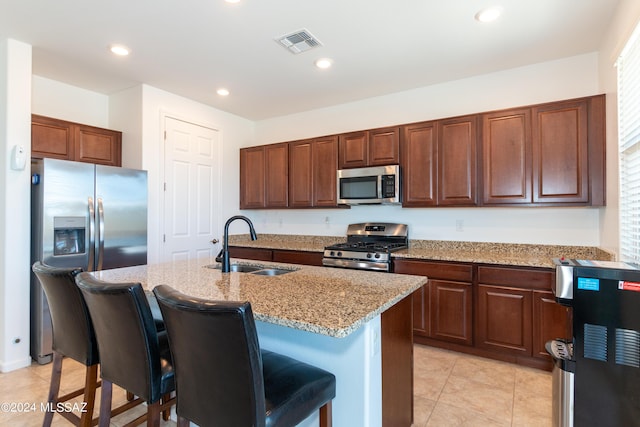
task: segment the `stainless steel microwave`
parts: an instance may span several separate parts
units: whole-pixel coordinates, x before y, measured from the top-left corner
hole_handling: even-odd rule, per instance
[[[338,204],[356,205],[363,204],[401,204],[400,175],[400,169],[399,165],[390,165],[388,166],[381,166],[338,170],[337,175],[337,188]]]

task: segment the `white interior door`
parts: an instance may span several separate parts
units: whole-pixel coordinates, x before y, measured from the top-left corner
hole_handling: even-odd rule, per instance
[[[217,202],[219,197],[219,150],[220,138],[219,131],[165,116],[164,215],[164,246],[163,255],[165,261],[192,259],[202,257],[216,255],[220,247],[220,243],[212,244],[210,240],[219,239]]]

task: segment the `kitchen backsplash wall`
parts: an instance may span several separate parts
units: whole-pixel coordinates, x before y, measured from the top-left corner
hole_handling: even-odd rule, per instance
[[[252,220],[258,233],[320,235],[326,236],[345,235],[348,224],[353,223],[375,221],[405,223],[409,225],[409,234],[411,239],[540,244],[590,246],[599,246],[598,225],[600,209],[594,208],[454,208],[409,209],[396,206],[371,205],[373,206],[354,206],[350,209],[296,210],[249,210],[241,212]],[[246,234],[246,230],[238,230],[233,233]]]

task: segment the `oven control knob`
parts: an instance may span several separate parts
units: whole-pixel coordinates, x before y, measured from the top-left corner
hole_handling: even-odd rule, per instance
[[[371,253],[367,253],[366,256],[367,258],[371,258],[372,256],[372,254]]]
[[[330,251],[330,256],[335,256],[335,252],[334,251]]]
[[[380,253],[376,253],[375,256],[375,258],[380,258],[381,257]]]
[[[340,257],[342,256],[342,252],[338,251],[340,252],[337,252],[337,256]]]

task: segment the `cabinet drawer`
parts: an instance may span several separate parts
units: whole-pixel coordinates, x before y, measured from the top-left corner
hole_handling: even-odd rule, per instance
[[[253,248],[241,247],[229,247],[230,257],[237,258],[256,260],[268,261],[272,261],[272,250],[268,249]]]
[[[551,290],[553,285],[554,275],[553,271],[544,269],[537,270],[508,267],[500,267],[478,266],[478,283],[485,284],[514,287],[528,289]]]
[[[288,251],[286,250],[273,250],[273,261],[277,262],[298,264],[318,266],[322,266],[322,262],[323,254],[319,252]]]
[[[458,281],[465,282],[471,282],[473,277],[473,269],[471,264],[436,262],[413,260],[394,260],[394,272],[399,273],[419,275],[427,276],[428,278]]]

